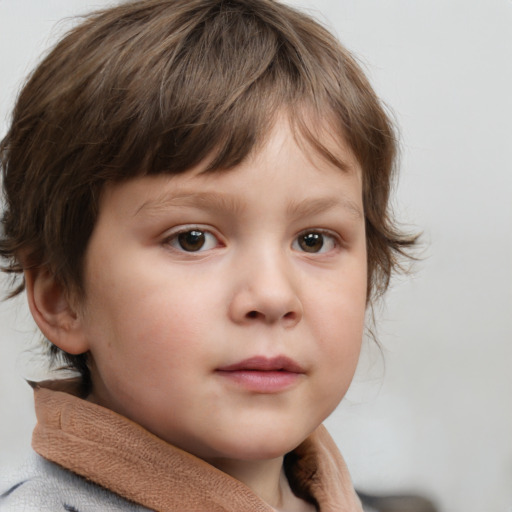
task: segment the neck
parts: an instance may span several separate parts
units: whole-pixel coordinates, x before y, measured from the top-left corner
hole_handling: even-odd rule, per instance
[[[283,456],[278,458],[266,460],[243,460],[221,459],[209,460],[210,463],[219,469],[240,481],[249,487],[258,496],[278,512],[283,511],[303,512],[315,510],[312,506],[308,504],[296,496],[291,489],[283,467]]]

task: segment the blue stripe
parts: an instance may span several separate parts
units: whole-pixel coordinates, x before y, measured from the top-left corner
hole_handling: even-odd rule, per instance
[[[6,498],[18,488],[28,481],[29,480],[25,480],[18,483],[13,486],[8,490],[1,495],[0,494],[0,498]]]
[[[79,510],[72,506],[67,504],[63,504],[64,508],[67,512],[79,512]]]

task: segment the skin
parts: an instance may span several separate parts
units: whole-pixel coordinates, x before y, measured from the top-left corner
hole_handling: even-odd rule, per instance
[[[67,330],[56,332],[53,341],[73,354],[89,351],[94,387],[89,399],[130,418],[163,439],[207,461],[245,483],[276,510],[313,510],[292,494],[282,468],[283,455],[295,448],[331,413],[345,395],[356,368],[362,338],[366,299],[366,249],[360,167],[348,148],[323,141],[347,167],[343,171],[295,140],[285,116],[277,121],[266,143],[234,170],[202,174],[206,163],[177,176],[141,177],[105,188],[98,218],[85,258],[85,297],[78,308],[61,305],[59,318]],[[286,356],[302,368],[286,387],[271,392],[250,389],[217,370],[254,356],[271,357]],[[31,306],[41,318],[44,304],[37,306],[37,289]],[[305,237],[319,241],[311,247],[303,242]]]

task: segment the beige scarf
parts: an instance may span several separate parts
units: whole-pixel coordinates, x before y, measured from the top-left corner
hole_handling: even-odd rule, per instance
[[[33,449],[43,457],[127,499],[158,512],[196,511],[221,512],[269,512],[273,510],[245,485],[202,460],[161,440],[137,424],[112,411],[81,399],[71,393],[72,384],[63,384],[66,380],[35,384],[36,413],[38,422],[33,433]],[[293,466],[289,475],[292,486],[302,495],[311,497],[321,512],[362,512],[360,503],[354,491],[347,468],[336,446],[324,427],[322,425],[292,453]]]

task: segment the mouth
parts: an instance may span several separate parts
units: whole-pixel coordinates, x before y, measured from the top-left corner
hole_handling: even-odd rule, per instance
[[[267,358],[263,356],[255,356],[236,363],[218,368],[216,371],[218,375],[226,379],[231,383],[248,391],[256,393],[277,393],[288,389],[298,382],[306,373],[302,366],[295,361],[285,356],[280,356],[272,358]]]
[[[263,372],[268,371],[279,371],[295,373],[305,373],[305,370],[295,361],[285,356],[278,356],[273,358],[269,358],[262,356],[255,356],[239,362],[219,368],[218,371],[232,372],[237,371],[259,371]]]

